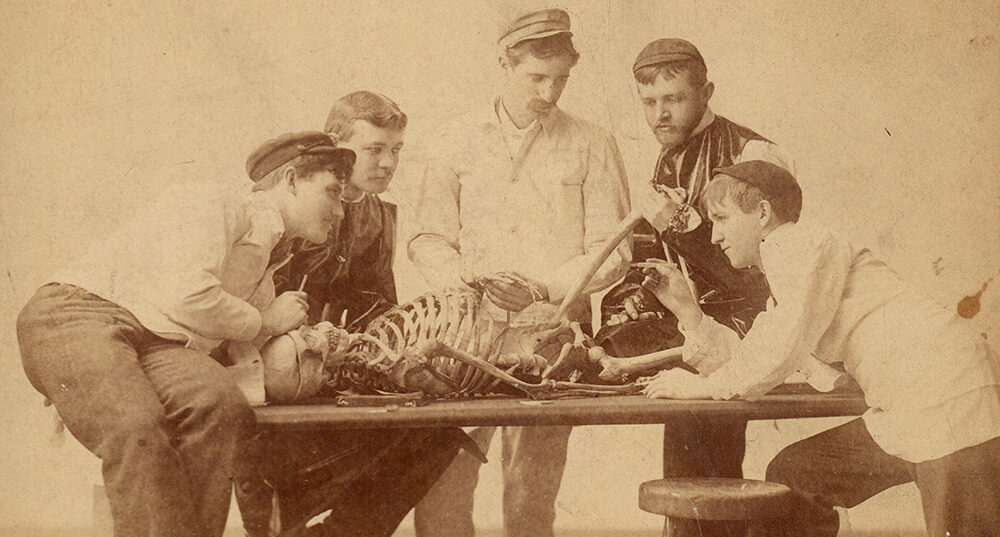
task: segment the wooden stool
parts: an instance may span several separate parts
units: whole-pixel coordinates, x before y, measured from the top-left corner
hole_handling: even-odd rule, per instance
[[[783,517],[791,490],[785,485],[769,482],[730,478],[671,478],[643,482],[639,490],[639,506],[642,510],[667,517],[665,535],[671,535],[671,519],[688,519],[726,521],[748,521],[748,534],[755,535],[754,526],[761,527],[770,519]]]

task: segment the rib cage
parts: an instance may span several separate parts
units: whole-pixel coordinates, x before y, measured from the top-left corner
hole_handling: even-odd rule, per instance
[[[396,307],[373,320],[364,331],[361,343],[352,349],[347,358],[348,363],[362,361],[368,369],[367,374],[360,374],[354,367],[354,377],[368,385],[355,387],[387,392],[421,391],[432,394],[449,395],[463,395],[488,392],[499,380],[479,369],[445,356],[419,356],[416,350],[435,340],[479,358],[509,372],[532,369],[538,371],[545,366],[545,359],[530,353],[501,355],[497,344],[502,336],[509,331],[505,325],[481,314],[479,297],[471,292],[428,293],[406,304]],[[351,380],[340,374],[340,388]]]

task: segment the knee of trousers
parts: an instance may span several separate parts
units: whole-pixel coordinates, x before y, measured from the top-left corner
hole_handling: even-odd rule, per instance
[[[797,454],[792,445],[782,450],[769,462],[765,474],[765,480],[784,484],[794,489],[802,488],[802,485],[813,482],[813,474],[815,467],[815,462]]]
[[[200,389],[186,404],[185,421],[196,423],[199,428],[227,438],[239,439],[249,436],[255,424],[255,418],[252,408],[240,390],[232,382],[219,382],[208,384]]]
[[[139,408],[132,411],[126,411],[118,417],[103,431],[96,454],[106,461],[125,459],[133,459],[137,456],[145,460],[154,461],[175,456],[175,450],[166,427],[166,419],[161,415],[142,412]]]

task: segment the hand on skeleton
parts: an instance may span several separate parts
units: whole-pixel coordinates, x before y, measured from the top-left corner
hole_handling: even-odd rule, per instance
[[[483,288],[486,294],[495,305],[507,311],[518,312],[523,310],[534,302],[547,300],[548,296],[547,288],[543,283],[535,281],[515,273],[499,273],[490,277],[484,278]]]

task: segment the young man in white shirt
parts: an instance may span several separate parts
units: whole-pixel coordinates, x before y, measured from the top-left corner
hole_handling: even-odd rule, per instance
[[[53,402],[68,430],[101,460],[117,537],[222,536],[229,507],[236,444],[253,429],[251,402],[264,402],[264,374],[259,359],[247,366],[242,384],[208,354],[227,341],[248,345],[299,327],[306,318],[305,294],[291,291],[275,297],[268,259],[272,248],[283,235],[321,242],[342,214],[340,196],[355,157],[351,151],[339,148],[328,135],[318,132],[287,134],[263,144],[247,160],[247,171],[256,183],[254,191],[197,197],[178,192],[161,200],[90,251],[36,292],[18,317],[17,332],[24,370],[34,387]]]
[[[833,506],[851,507],[895,484],[914,481],[920,490],[929,535],[1000,535],[1000,489],[995,482],[1000,469],[1000,380],[995,353],[968,323],[910,287],[866,249],[859,249],[833,233],[809,223],[798,223],[802,194],[794,178],[784,169],[762,161],[750,161],[716,169],[702,201],[713,224],[712,242],[719,245],[734,267],[756,266],[764,272],[773,296],[744,339],[702,313],[679,269],[663,263],[645,284],[677,317],[685,337],[683,360],[698,369],[700,376],[678,369],[663,371],[647,381],[645,393],[652,398],[754,398],[762,395],[814,358],[826,363],[841,362],[863,391],[870,408],[861,418],[789,446],[770,463],[766,478],[789,485],[797,494],[796,508],[774,531],[780,535],[835,536],[839,525]]]
[[[506,21],[499,37],[499,61],[505,76],[504,91],[476,113],[459,117],[443,129],[438,152],[430,158],[421,183],[417,232],[409,243],[408,254],[433,289],[468,288],[467,281],[482,278],[485,294],[482,314],[512,326],[530,325],[551,319],[570,286],[587,267],[590,254],[597,252],[629,211],[627,185],[620,152],[610,133],[559,109],[557,103],[579,56],[572,44],[569,15],[561,9],[549,9],[518,14]],[[503,431],[504,521],[506,536],[544,537],[553,535],[554,505],[565,463],[570,427],[505,427]],[[472,536],[472,498],[480,463],[462,453],[415,511],[418,536]],[[629,244],[623,244],[602,266],[580,299],[568,307],[568,319],[589,325],[589,294],[615,282],[630,258]],[[472,433],[483,447],[488,446],[494,428],[482,428]],[[491,278],[498,273],[511,273],[511,278]],[[518,345],[508,337],[501,345]]]

